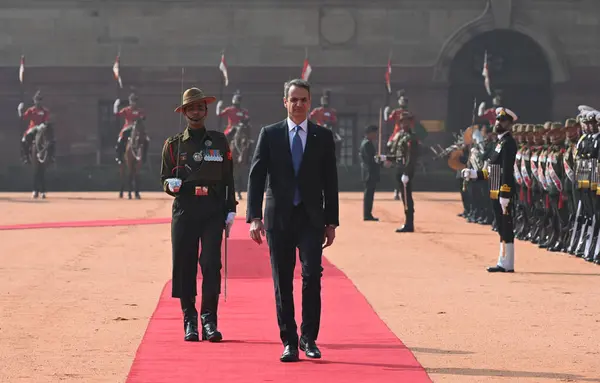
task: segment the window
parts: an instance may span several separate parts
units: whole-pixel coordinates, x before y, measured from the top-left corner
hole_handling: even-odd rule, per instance
[[[337,127],[338,133],[342,139],[341,144],[341,148],[338,163],[343,166],[351,166],[354,164],[357,157],[356,132],[356,114],[347,115],[343,115],[338,115],[338,122]]]

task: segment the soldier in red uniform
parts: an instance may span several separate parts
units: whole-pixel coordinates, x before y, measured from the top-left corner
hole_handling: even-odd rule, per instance
[[[340,157],[342,137],[337,133],[337,111],[333,108],[330,107],[330,90],[325,90],[320,100],[321,106],[312,110],[309,115],[309,119],[321,126],[331,129],[334,135],[334,140],[336,148],[336,157],[339,162]]]
[[[43,98],[40,91],[38,89],[33,98],[34,105],[30,107],[23,113],[24,103],[21,102],[18,106],[17,111],[20,118],[26,121],[29,120],[28,126],[22,137],[21,144],[21,156],[24,163],[29,163],[30,161],[29,157],[30,147],[34,137],[35,128],[43,123],[49,123],[50,113],[48,108],[42,106],[41,102]],[[53,147],[51,147],[49,151],[50,159],[53,160]]]
[[[123,108],[119,110],[120,99],[116,99],[113,107],[113,111],[116,116],[124,119],[124,123],[118,137],[117,143],[115,147],[117,154],[116,162],[120,164],[122,163],[127,141],[131,132],[131,130],[136,120],[140,119],[145,120],[145,114],[137,105],[138,98],[135,93],[131,93],[129,97],[129,106]],[[146,156],[146,152],[148,145],[144,145],[143,159],[145,160]],[[146,139],[149,140],[148,136]]]
[[[217,104],[216,109],[216,113],[218,117],[226,116],[228,120],[228,124],[224,132],[227,138],[231,143],[235,130],[232,129],[241,122],[250,120],[249,113],[247,109],[241,107],[242,95],[238,89],[233,96],[232,101],[232,105],[222,110],[223,101],[221,99]]]
[[[478,112],[478,116],[483,119],[487,121],[490,127],[493,127],[496,123],[496,109],[501,107],[502,101],[501,96],[499,91],[496,91],[495,95],[493,99],[493,107],[486,109],[486,103],[482,101],[479,107]]]

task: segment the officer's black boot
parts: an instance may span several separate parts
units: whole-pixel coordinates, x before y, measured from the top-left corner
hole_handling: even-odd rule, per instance
[[[185,334],[184,341],[199,341],[198,324],[198,313],[195,307],[196,297],[189,297],[187,298],[180,298],[182,311],[184,316],[184,328]]]
[[[30,163],[29,154],[29,148],[28,141],[26,140],[22,140],[21,143],[20,149],[21,159],[23,163],[28,164]]]
[[[125,139],[118,141],[116,145],[115,146],[116,153],[116,157],[115,159],[118,164],[120,164],[123,162],[123,158],[125,146]]]
[[[406,215],[405,224],[401,227],[395,230],[398,233],[414,232],[414,212],[406,212]]]
[[[202,330],[202,340],[207,340],[210,342],[220,342],[223,338],[221,332],[218,331],[217,326],[217,316],[218,302],[219,298],[218,294],[203,294],[202,297],[201,308]]]

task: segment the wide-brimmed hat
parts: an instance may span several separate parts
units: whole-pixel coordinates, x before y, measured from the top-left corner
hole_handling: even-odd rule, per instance
[[[215,102],[217,99],[213,96],[205,96],[204,92],[200,89],[194,87],[189,89],[188,89],[183,93],[182,98],[182,104],[175,109],[175,112],[180,112],[187,106],[193,103],[198,102],[204,102],[208,104]]]

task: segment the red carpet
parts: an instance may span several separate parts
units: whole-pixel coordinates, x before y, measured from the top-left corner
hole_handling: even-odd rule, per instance
[[[248,227],[242,220],[236,220],[229,243],[229,274],[227,303],[221,299],[219,310],[219,329],[223,332],[225,340],[221,344],[184,342],[182,316],[178,300],[170,297],[171,284],[166,285],[138,350],[127,380],[128,383],[213,382],[283,382],[288,380],[314,382],[375,382],[379,383],[398,382],[418,383],[431,381],[422,367],[412,354],[378,317],[364,298],[342,272],[329,263],[324,264],[322,324],[318,342],[324,358],[317,361],[308,360],[301,352],[301,363],[280,363],[279,357],[282,350],[276,319],[273,288],[267,244],[259,246],[248,239]],[[298,263],[295,289],[298,328],[300,324],[300,279]]]
[[[163,224],[172,222],[169,216],[168,218],[151,218],[129,219],[96,220],[82,221],[47,222],[22,224],[0,225],[0,231],[5,230],[41,229],[52,228],[66,228],[89,227],[121,226],[156,224]]]

